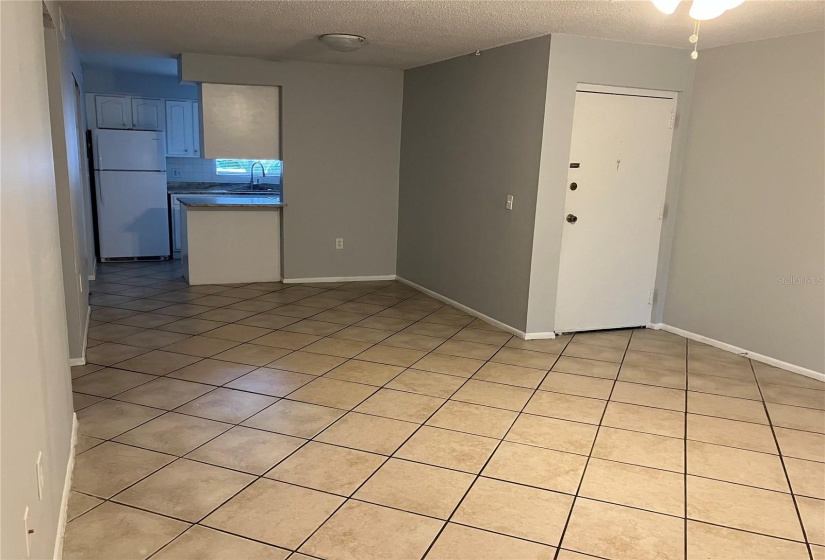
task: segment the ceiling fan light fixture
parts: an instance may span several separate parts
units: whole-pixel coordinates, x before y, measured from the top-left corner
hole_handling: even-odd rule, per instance
[[[670,15],[674,13],[679,4],[681,0],[652,0],[655,7],[665,14]]]
[[[728,2],[716,0],[693,0],[689,13],[690,17],[698,21],[703,21],[713,19],[720,16],[727,10]]]
[[[318,39],[330,48],[339,52],[352,52],[357,50],[367,43],[365,38],[358,35],[338,33],[334,33],[330,34],[324,34],[319,36]]]

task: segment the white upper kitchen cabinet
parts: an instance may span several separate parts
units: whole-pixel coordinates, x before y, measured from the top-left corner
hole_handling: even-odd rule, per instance
[[[167,155],[179,157],[200,157],[199,126],[198,103],[186,100],[166,100],[166,115]]]
[[[163,131],[163,101],[159,99],[138,98],[134,97],[131,100],[132,124],[132,128],[136,130],[159,131]]]
[[[131,98],[127,96],[113,96],[95,95],[95,108],[98,128],[115,129],[130,129],[132,126],[132,111]]]
[[[212,159],[234,159],[277,160],[281,159],[280,148],[280,88],[269,86],[254,86],[204,83],[200,86],[201,93],[202,129],[202,157]]]

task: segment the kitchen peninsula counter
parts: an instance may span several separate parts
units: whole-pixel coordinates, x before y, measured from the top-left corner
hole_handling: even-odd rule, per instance
[[[181,256],[184,276],[190,285],[271,282],[281,280],[281,209],[283,205],[279,196],[234,196],[180,197],[181,219]]]

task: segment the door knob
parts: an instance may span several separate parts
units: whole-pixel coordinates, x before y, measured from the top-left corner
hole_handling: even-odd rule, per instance
[[[569,187],[571,191],[572,190],[574,191],[576,190],[578,186],[576,182],[572,182]]]
[[[566,221],[572,224],[576,224],[578,217],[572,214],[568,214],[566,217]]]

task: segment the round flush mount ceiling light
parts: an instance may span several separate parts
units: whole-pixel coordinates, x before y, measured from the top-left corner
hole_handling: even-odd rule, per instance
[[[339,52],[352,52],[358,50],[368,41],[363,37],[358,35],[348,34],[335,33],[321,35],[317,38],[330,48]]]

